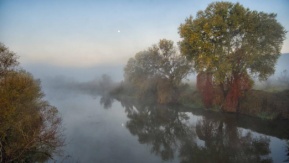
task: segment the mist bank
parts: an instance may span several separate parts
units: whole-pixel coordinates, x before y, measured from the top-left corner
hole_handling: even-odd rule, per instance
[[[266,80],[261,82],[256,79],[255,80],[255,84],[254,89],[270,91],[280,91],[285,89],[289,89],[289,53],[284,53],[286,54],[281,54],[281,56],[279,57],[275,67],[275,73]]]
[[[111,96],[118,95],[134,96],[131,92],[136,90],[130,90],[132,86],[124,84],[124,65],[96,65],[92,67],[81,68],[79,67],[64,67],[45,64],[36,64],[26,65],[21,65],[30,72],[37,78],[41,79],[41,84],[45,93],[49,97],[56,98],[60,98],[64,97],[63,94],[75,95],[79,93],[89,95],[93,97],[100,96],[104,103],[108,103],[116,97],[110,97]],[[261,82],[255,81],[255,85],[253,89],[267,91],[265,92],[260,92],[251,91],[248,96],[245,96],[241,105],[244,111],[242,114],[245,114],[269,119],[273,119],[281,115],[275,114],[269,114],[275,112],[274,108],[279,108],[280,114],[288,116],[287,111],[281,103],[283,104],[282,99],[287,97],[287,93],[282,91],[288,89],[289,77],[289,65],[288,67],[289,59],[289,53],[280,56],[275,67],[276,69],[275,74],[271,76],[268,80]],[[196,80],[196,74],[193,73],[188,76],[189,80],[183,80],[182,83],[189,83],[178,88],[178,95],[173,94],[172,97],[177,98],[177,102],[183,105],[201,108],[204,107],[202,103],[200,95],[195,87]],[[151,92],[148,97],[154,101],[155,94]],[[250,101],[252,97],[259,100]],[[111,94],[112,91],[114,95]]]
[[[106,74],[102,74],[101,76],[93,78],[92,80],[84,81],[80,81],[73,78],[71,78],[63,76],[57,76],[50,78],[49,78],[43,82],[43,84],[48,91],[56,92],[57,94],[61,96],[64,92],[64,94],[84,94],[89,95],[93,97],[101,96],[105,96],[107,95],[119,85],[119,83],[113,80],[110,76]]]
[[[106,64],[100,65],[100,64],[92,66],[83,67],[71,66],[70,67],[45,63],[25,63],[20,65],[22,66],[22,67],[31,73],[36,77],[34,78],[38,78],[42,81],[49,80],[53,78],[62,76],[62,77],[66,78],[70,78],[77,81],[84,82],[100,77],[103,74],[108,74],[111,78],[111,79],[115,81],[119,81],[123,80],[123,69],[124,65],[120,64],[116,65],[117,64]]]
[[[114,65],[116,64],[109,64],[97,65],[86,67],[77,67],[75,66],[67,67],[45,63],[25,63],[20,66],[29,72],[36,78],[40,79],[42,82],[46,82],[46,80],[51,81],[51,79],[58,77],[62,77],[64,79],[71,79],[78,82],[85,82],[94,80],[100,77],[104,74],[109,75],[112,80],[116,82],[120,82],[124,79],[123,74],[124,65],[122,64]],[[289,53],[285,53],[280,55],[275,67],[275,73],[271,76],[265,81],[261,82],[255,81],[257,85],[266,86],[269,81],[272,85],[272,82],[278,84],[278,79],[283,75],[283,71],[286,69],[289,75]],[[191,82],[195,83],[196,74],[191,74],[186,78],[189,78]]]

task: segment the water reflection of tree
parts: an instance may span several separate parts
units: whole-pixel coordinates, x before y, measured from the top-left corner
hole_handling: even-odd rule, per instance
[[[101,96],[100,100],[100,104],[103,105],[104,108],[107,109],[111,108],[112,104],[114,100],[114,98],[113,98],[109,95],[107,94],[105,94]]]
[[[128,112],[128,118],[131,120],[127,122],[127,127],[133,135],[137,135],[140,143],[144,144],[148,144],[152,145],[151,152],[161,156],[165,160],[169,160],[174,158],[174,153],[177,149],[178,141],[181,136],[185,135],[187,131],[190,131],[188,126],[183,125],[183,121],[188,118],[185,114],[179,113],[175,110],[165,108],[161,107],[137,107],[133,111]]]
[[[289,162],[289,139],[287,142],[287,149],[286,153],[287,159],[283,161],[285,162]]]
[[[206,118],[199,120],[196,125],[188,123],[188,116],[184,113],[180,112],[177,110],[162,106],[151,106],[138,104],[128,105],[128,101],[121,104],[125,105],[126,110],[129,120],[126,126],[132,134],[138,136],[139,142],[143,144],[149,144],[151,147],[151,152],[159,156],[164,160],[169,160],[173,159],[177,153],[181,163],[192,162],[273,162],[269,156],[270,153],[269,144],[270,139],[265,137],[254,137],[251,132],[243,133],[241,129],[238,129],[231,119],[213,120]],[[200,145],[200,142],[204,142],[204,145]]]
[[[192,157],[183,162],[189,162],[193,160],[195,161],[196,157],[200,158],[202,162],[272,162],[271,158],[269,157],[270,151],[269,145],[270,139],[263,136],[258,137],[254,137],[251,132],[246,133],[242,133],[242,130],[238,129],[234,123],[231,119],[225,119],[218,121],[205,118],[197,122],[196,131],[198,138],[205,142],[204,147],[198,147],[193,151],[199,150],[198,153],[202,153],[210,157],[202,157],[191,155],[184,154],[185,158],[188,158],[188,155]],[[184,156],[183,155],[182,150],[180,153],[180,157]]]

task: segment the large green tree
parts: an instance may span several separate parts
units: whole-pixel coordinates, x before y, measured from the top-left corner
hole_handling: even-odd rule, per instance
[[[18,65],[17,56],[1,43],[0,45],[0,121],[0,162],[43,162],[51,157],[57,150],[57,148],[63,145],[63,140],[61,134],[61,119],[56,108],[50,105],[46,101],[42,99],[43,95],[39,81],[34,79],[30,73],[15,67]]]
[[[191,71],[191,66],[189,62],[182,56],[178,52],[176,48],[173,44],[173,41],[161,39],[158,44],[154,45],[146,50],[138,53],[132,58],[130,58],[124,70],[126,74],[124,74],[126,82],[130,83],[137,91],[139,96],[147,95],[152,96],[156,95],[159,103],[167,103],[174,102],[177,98],[176,92],[176,88],[180,85],[182,79],[188,75]]]
[[[181,53],[194,63],[194,68],[199,74],[199,79],[204,79],[197,81],[205,83],[201,89],[210,88],[214,85],[219,85],[223,93],[224,101],[222,107],[225,111],[232,112],[236,112],[237,110],[239,99],[243,91],[249,89],[252,85],[251,75],[257,76],[260,80],[264,80],[274,73],[274,66],[279,56],[283,41],[284,41],[286,32],[281,24],[276,21],[276,14],[253,11],[244,7],[238,3],[222,2],[215,2],[208,5],[207,9],[198,12],[194,20],[192,16],[186,19],[184,23],[179,26],[179,34],[182,39],[179,44],[180,45]],[[212,93],[207,90],[206,93]]]

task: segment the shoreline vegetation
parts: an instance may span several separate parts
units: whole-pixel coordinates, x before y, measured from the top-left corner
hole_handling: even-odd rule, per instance
[[[149,104],[168,105],[174,105],[186,107],[188,111],[207,112],[211,112],[226,113],[238,115],[239,114],[265,120],[274,121],[284,120],[289,121],[289,89],[284,90],[275,92],[271,92],[264,90],[255,90],[253,89],[246,93],[246,94],[240,101],[240,105],[237,113],[224,112],[218,105],[213,106],[210,108],[206,108],[203,103],[202,98],[198,90],[193,85],[185,84],[179,91],[179,96],[174,98],[176,98],[174,103],[161,104],[156,101],[156,94],[152,93],[144,97],[137,97],[129,87],[123,83],[116,86],[106,94],[120,101],[124,100],[141,101],[145,101]]]

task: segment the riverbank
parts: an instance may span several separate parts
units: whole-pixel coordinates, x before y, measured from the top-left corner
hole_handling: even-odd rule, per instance
[[[285,90],[277,92],[269,92],[261,90],[250,90],[240,99],[240,103],[237,114],[248,115],[253,117],[257,117],[263,119],[269,120],[284,119],[289,120],[289,90]],[[221,107],[216,105],[210,108],[205,108],[202,102],[200,95],[197,91],[190,93],[185,93],[181,98],[180,103],[185,106],[194,109],[198,109],[216,112],[222,112]]]
[[[274,91],[260,90],[252,89],[244,93],[240,99],[238,107],[236,114],[247,115],[252,117],[256,117],[262,119],[270,120],[283,119],[289,120],[289,89],[282,90],[278,91]],[[175,94],[168,95],[174,97],[171,103],[166,103],[161,105],[181,105],[192,109],[193,110],[203,110],[215,112],[224,112],[221,107],[222,103],[222,97],[215,95],[213,101],[213,105],[208,108],[203,103],[202,97],[198,90],[193,86],[188,84],[184,84],[178,88],[174,92]],[[133,99],[133,101],[144,101],[147,103],[158,103],[157,99],[159,94],[156,94],[153,90],[149,94],[145,94],[141,96],[135,92],[138,90],[132,89],[129,85],[121,84],[110,92],[111,96],[117,99],[119,98],[124,99]]]

